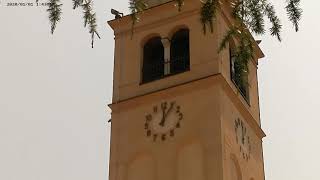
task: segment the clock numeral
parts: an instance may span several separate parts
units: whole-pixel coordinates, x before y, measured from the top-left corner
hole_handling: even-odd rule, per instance
[[[169,104],[173,107],[175,104],[175,102],[173,101]]]
[[[163,134],[161,138],[163,142],[164,141],[166,140],[166,134]]]
[[[180,128],[181,126],[180,127],[180,123],[179,121],[176,125],[176,128]]]
[[[149,124],[147,123],[145,123],[145,129],[149,129]]]
[[[183,114],[181,113],[179,113],[179,120],[182,120],[183,118]]]
[[[147,136],[150,137],[151,135],[151,130],[148,130],[147,132]]]
[[[153,112],[156,113],[158,112],[158,106],[154,106],[153,108]]]
[[[241,124],[240,119],[236,119],[235,122],[235,126],[237,130]]]
[[[152,120],[152,114],[151,116],[150,114],[146,116],[146,119],[148,122]]]
[[[247,129],[245,122],[244,122],[238,118],[238,119],[235,120],[234,125],[236,136],[236,141],[239,145],[240,151],[240,156],[242,156],[244,160],[249,161],[251,152],[252,152],[252,149],[250,137],[247,135],[249,131],[248,130],[250,129]]]
[[[154,133],[153,138],[154,143],[157,139],[158,135],[156,134],[155,135]]]
[[[173,137],[175,134],[174,130],[171,130],[170,132],[170,136]]]
[[[176,109],[176,113],[180,113],[180,106],[177,106]]]
[[[167,102],[163,102],[161,105],[161,108],[164,110],[168,109],[167,108]]]

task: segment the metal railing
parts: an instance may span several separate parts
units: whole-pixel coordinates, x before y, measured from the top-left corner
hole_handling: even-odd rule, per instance
[[[187,71],[190,69],[189,56],[182,56],[184,57],[174,58],[170,60],[156,60],[151,63],[145,63],[142,70],[142,83],[145,83],[164,78],[164,77],[169,76]]]
[[[250,103],[249,92],[249,88],[247,83],[243,84],[238,80],[237,80],[236,76],[237,76],[236,72],[231,70],[231,80],[239,91],[242,96],[247,102],[249,105]]]

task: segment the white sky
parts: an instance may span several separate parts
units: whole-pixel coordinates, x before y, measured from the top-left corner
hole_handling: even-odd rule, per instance
[[[113,18],[109,12],[112,7],[124,12],[128,12],[127,8],[128,4],[127,0],[105,1],[95,0],[95,9],[97,14],[99,29],[102,39],[96,41],[94,50],[90,48],[90,37],[83,25],[81,10],[71,11],[71,1],[65,2],[63,9],[63,18],[53,36],[49,34],[49,25],[44,7],[7,7],[7,2],[31,2],[35,0],[1,0],[0,7],[0,150],[0,180],[108,180],[109,135],[110,125],[106,122],[110,117],[108,109],[106,105],[111,102],[112,88],[113,53],[114,46],[113,33],[105,22]],[[262,124],[267,136],[264,140],[266,180],[319,180],[320,143],[318,134],[320,125],[319,118],[320,97],[319,62],[318,52],[320,51],[319,40],[320,26],[318,22],[320,15],[319,8],[320,2],[308,0],[301,2],[304,12],[300,33],[295,33],[285,14],[283,0],[273,0],[284,25],[282,43],[278,43],[275,38],[263,37],[261,46],[266,56],[259,64],[259,76]]]

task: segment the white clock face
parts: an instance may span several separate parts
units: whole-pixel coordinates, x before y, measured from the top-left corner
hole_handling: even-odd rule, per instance
[[[179,106],[174,102],[164,102],[159,105],[155,105],[153,108],[153,112],[149,114],[146,116],[145,129],[147,131],[147,135],[148,137],[152,137],[154,141],[160,140],[164,141],[165,140],[169,137],[173,137],[175,134],[176,129],[180,128],[182,119],[183,119],[183,115],[180,111],[180,106]]]

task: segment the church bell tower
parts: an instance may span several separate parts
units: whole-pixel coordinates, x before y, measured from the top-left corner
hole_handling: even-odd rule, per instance
[[[212,32],[204,33],[200,18],[201,1],[197,0],[186,0],[180,12],[176,9],[176,1],[162,0],[163,1],[150,0],[148,9],[139,15],[140,21],[136,23],[132,30],[132,20],[130,15],[119,18],[108,22],[114,31],[115,39],[114,64],[113,101],[109,106],[112,110],[111,131],[110,172],[109,180],[264,180],[264,171],[262,139],[265,135],[261,128],[260,119],[257,74],[258,59],[264,56],[258,45],[254,43],[254,56],[249,62],[246,77],[248,83],[244,86],[237,83],[235,78],[237,74],[232,54],[232,48],[238,41],[229,42],[227,47],[221,52],[217,51],[220,43],[226,31],[233,23],[228,7],[222,5],[218,10]]]

